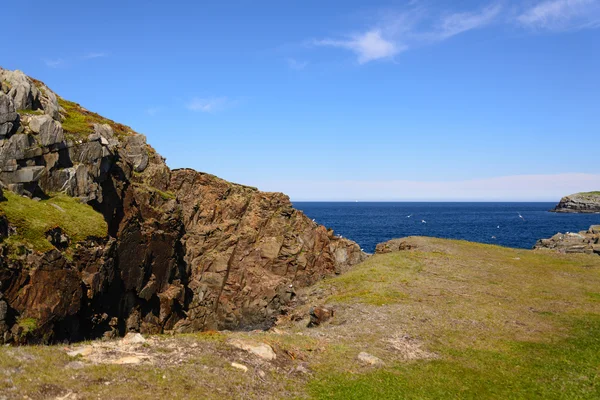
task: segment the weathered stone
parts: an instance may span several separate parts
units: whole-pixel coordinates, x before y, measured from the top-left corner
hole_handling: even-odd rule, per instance
[[[41,108],[40,97],[40,92],[32,81],[22,72],[17,70],[13,71],[5,70],[0,68],[0,80],[8,83],[10,87],[8,94],[12,99],[15,107],[18,110],[24,109],[33,110]]]
[[[46,167],[40,166],[33,166],[29,167],[24,167],[17,170],[13,172],[0,172],[0,180],[7,184],[22,183],[37,182],[40,178]]]
[[[133,167],[136,172],[141,172],[145,170],[148,165],[149,158],[148,157],[148,152],[146,142],[146,136],[139,134],[127,137],[125,140],[125,147],[123,152],[121,153],[124,157]]]
[[[39,143],[43,146],[50,146],[64,141],[64,135],[62,127],[59,122],[55,121],[48,115],[41,115],[39,116],[33,116],[29,121],[29,127],[32,132],[39,134]]]
[[[234,362],[232,362],[231,365],[232,367],[240,370],[244,372],[244,373],[248,371],[248,367],[242,364]]]
[[[276,355],[271,346],[265,343],[253,344],[241,340],[235,339],[230,341],[229,340],[229,344],[235,347],[253,354],[265,360],[270,361],[276,359]]]
[[[534,249],[548,249],[563,253],[583,253],[587,254],[600,253],[600,231],[598,230],[598,226],[591,226],[589,230],[578,233],[573,233],[569,232],[565,234],[559,233],[548,239],[541,239],[534,245]]]
[[[359,361],[365,364],[376,366],[377,365],[382,365],[384,364],[382,360],[368,353],[364,352],[360,352],[357,357]]]
[[[19,117],[15,110],[14,105],[11,98],[7,95],[1,92],[0,93],[0,138],[11,135],[18,124]]]
[[[564,213],[600,213],[600,192],[588,192],[586,193],[578,193],[571,195],[562,198],[557,206],[550,211]]]
[[[125,345],[140,344],[144,343],[147,341],[146,340],[141,334],[137,333],[130,332],[126,334],[126,336],[121,340],[121,344]]]
[[[308,327],[318,326],[332,318],[334,314],[334,310],[331,308],[329,308],[322,306],[311,307],[309,312],[310,320],[308,324]]]

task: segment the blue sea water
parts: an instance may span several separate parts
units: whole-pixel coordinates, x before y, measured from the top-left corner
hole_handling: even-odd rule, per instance
[[[333,229],[338,234],[355,241],[368,253],[374,252],[376,244],[390,239],[414,235],[467,240],[518,248],[531,248],[538,239],[550,237],[559,232],[576,232],[588,229],[590,225],[600,224],[600,214],[570,214],[552,213],[548,211],[554,207],[555,203],[466,202],[454,203],[432,202],[294,202],[294,206],[319,223]]]

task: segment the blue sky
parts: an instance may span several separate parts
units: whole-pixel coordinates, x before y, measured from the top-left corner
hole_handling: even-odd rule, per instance
[[[599,189],[598,142],[600,131],[600,0],[472,1],[265,1],[209,2],[104,0],[99,2],[23,0],[2,5],[5,37],[0,54],[0,67],[21,70],[43,81],[62,96],[144,133],[172,168],[189,167],[271,191],[284,191],[296,200],[554,200],[571,192]]]

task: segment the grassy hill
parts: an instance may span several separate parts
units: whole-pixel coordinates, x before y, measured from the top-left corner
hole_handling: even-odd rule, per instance
[[[133,349],[114,342],[86,344],[90,351],[75,357],[67,355],[75,346],[0,348],[0,367],[5,373],[0,382],[0,393],[10,399],[26,396],[33,398],[130,398],[250,398],[417,399],[462,398],[471,399],[600,399],[600,257],[591,255],[561,255],[543,251],[518,250],[465,242],[425,238],[410,238],[415,250],[375,255],[345,274],[322,282],[297,296],[300,304],[268,332],[221,332],[151,337]],[[314,328],[306,328],[309,307],[318,304],[329,304],[336,309],[331,321]],[[278,357],[268,362],[232,345],[231,339],[270,345]],[[118,364],[112,355],[118,351],[141,358],[140,363]],[[356,358],[363,351],[380,359],[376,366],[361,362]],[[243,364],[247,371],[232,366],[232,362]]]

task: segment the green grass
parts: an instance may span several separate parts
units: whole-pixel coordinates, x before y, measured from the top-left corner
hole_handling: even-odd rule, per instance
[[[94,210],[91,206],[82,203],[77,199],[62,194],[54,196],[46,200],[36,201],[5,190],[6,201],[0,202],[0,212],[4,214],[11,225],[16,226],[16,234],[10,236],[4,241],[10,245],[18,246],[23,245],[38,251],[46,251],[53,248],[52,244],[46,239],[46,232],[56,227],[60,227],[70,238],[72,245],[89,237],[105,237],[107,233],[107,225],[102,215]]]
[[[362,263],[360,268],[356,268],[338,277],[322,281],[318,286],[333,288],[333,294],[327,298],[326,302],[345,303],[357,302],[374,305],[384,305],[398,302],[407,297],[406,292],[406,282],[417,274],[422,268],[422,264],[407,253],[390,253],[385,257],[371,258]]]
[[[86,110],[76,103],[65,100],[59,97],[58,102],[64,111],[63,115],[62,126],[69,139],[86,139],[88,135],[94,132],[93,123],[106,124],[110,125],[117,136],[120,137],[130,135],[132,132],[131,128],[103,117],[98,114]]]
[[[458,351],[447,348],[444,359],[403,364],[358,375],[349,373],[323,375],[309,384],[309,392],[314,398],[325,399],[535,399],[600,399],[600,315],[591,315],[584,318],[571,320],[572,331],[570,337],[552,343],[510,342],[508,351],[478,350]]]
[[[27,334],[34,331],[38,328],[38,323],[36,319],[34,318],[20,318],[17,322],[20,327],[23,328],[24,334]]]

